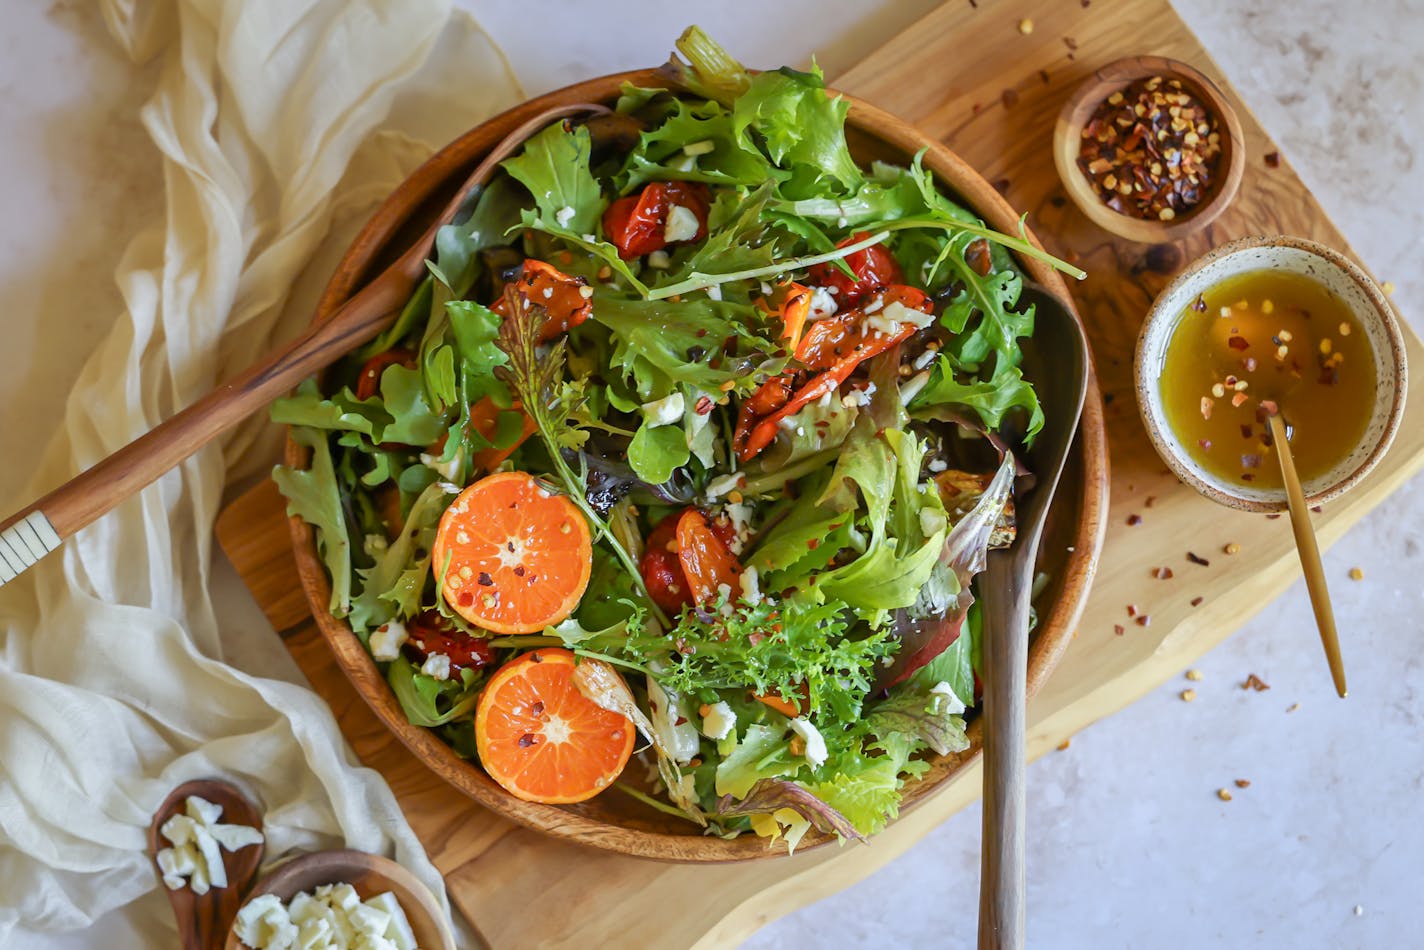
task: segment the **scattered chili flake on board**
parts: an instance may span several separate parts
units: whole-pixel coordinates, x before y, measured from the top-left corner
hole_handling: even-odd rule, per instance
[[[1126,605],[1126,610],[1129,617],[1136,617],[1138,612],[1136,606],[1132,604]]]
[[[1135,526],[1141,523],[1143,519],[1140,515],[1133,513],[1135,514],[1130,514],[1126,520],[1126,524],[1129,526]]]
[[[1144,220],[1170,220],[1198,205],[1215,179],[1221,151],[1217,117],[1179,80],[1155,76],[1136,81],[1106,97],[1084,125],[1077,164],[1105,204],[1114,211]],[[1070,51],[1078,45],[1070,37],[1063,38]]]
[[[1265,154],[1264,159],[1266,166],[1273,169],[1279,167],[1280,161],[1280,156],[1278,151],[1273,151]]]
[[[1192,563],[1201,566],[1206,567],[1210,567],[1210,561],[1195,554],[1194,552],[1188,551],[1186,555],[1187,560]]]
[[[1234,784],[1239,788],[1244,789],[1249,787],[1251,783],[1248,779],[1235,779]]]
[[[1149,508],[1153,507],[1156,500],[1156,496],[1150,495],[1146,497],[1144,504],[1145,507]]]
[[[1195,607],[1199,606],[1200,604],[1204,602],[1204,598],[1200,596],[1193,598],[1190,602],[1190,606]]]
[[[1120,636],[1125,635],[1125,629],[1123,625],[1119,624],[1114,624],[1114,627],[1113,627],[1115,635]]]
[[[1242,690],[1249,689],[1259,692],[1269,690],[1270,686],[1263,681],[1255,674],[1251,673],[1242,685]]]
[[[1143,614],[1136,617],[1135,622],[1140,626],[1145,627],[1149,625],[1151,621],[1149,614]]]
[[[1174,575],[1173,571],[1168,567],[1160,566],[1152,569],[1152,576],[1156,579],[1162,580],[1171,579]]]

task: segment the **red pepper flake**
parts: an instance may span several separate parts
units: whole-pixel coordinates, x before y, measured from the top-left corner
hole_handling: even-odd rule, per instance
[[[1160,566],[1152,569],[1152,575],[1155,579],[1164,580],[1173,578],[1174,574],[1170,567]]]
[[[1254,432],[1254,428],[1250,425],[1244,423],[1240,425],[1240,429],[1243,439],[1250,440],[1253,438]]]
[[[1196,312],[1203,313],[1207,311],[1207,305],[1203,295],[1199,294],[1192,304],[1192,309]]]
[[[1135,621],[1139,626],[1146,627],[1150,624],[1151,620],[1150,615],[1146,614],[1139,615]]]
[[[530,654],[531,662],[538,663],[542,663],[543,659],[541,655],[536,651]]]
[[[1193,598],[1190,602],[1190,606],[1195,607],[1199,606],[1200,604],[1204,602],[1204,597],[1198,596]]]
[[[1259,692],[1269,690],[1270,686],[1263,681],[1255,674],[1251,672],[1241,687],[1244,690],[1250,689]]]
[[[1114,624],[1114,627],[1113,627],[1115,635],[1120,636],[1125,635],[1125,629],[1123,625],[1119,624]]]
[[[807,545],[808,549],[813,550],[817,549],[820,543],[819,539],[812,538],[807,540]]]
[[[1146,508],[1152,508],[1156,500],[1155,496],[1150,495],[1146,497],[1144,504]]]
[[[1136,617],[1138,612],[1135,605],[1129,604],[1126,608],[1127,613],[1129,617]]]
[[[714,404],[710,397],[704,395],[700,397],[695,405],[695,413],[698,415],[707,415],[712,411]]]
[[[1129,526],[1135,526],[1142,523],[1142,518],[1139,514],[1130,514],[1126,520],[1126,524]]]
[[[682,716],[678,716],[674,724],[676,726],[680,726],[687,723],[688,719]]]
[[[1279,152],[1275,151],[1267,153],[1264,157],[1264,161],[1267,167],[1274,169],[1279,167],[1280,163],[1280,157]]]
[[[1210,450],[1212,446],[1212,442],[1207,439],[1199,439],[1199,446],[1204,450]]]
[[[1249,472],[1245,472],[1241,474],[1242,481],[1250,482],[1255,480],[1255,475]]]
[[[1040,69],[1038,73],[1039,77],[1044,84],[1048,84],[1050,80],[1049,72],[1045,69]]]
[[[1314,505],[1316,506],[1311,506],[1310,510],[1314,513],[1323,513],[1323,507],[1319,505]]]
[[[1194,564],[1205,567],[1209,567],[1210,561],[1196,554],[1193,552],[1189,551],[1185,553],[1188,561]]]
[[[1267,520],[1276,520],[1281,517],[1281,513],[1271,513],[1265,515]]]
[[[1233,349],[1242,350],[1249,348],[1250,344],[1245,338],[1238,335],[1234,335],[1228,338],[1228,346]]]

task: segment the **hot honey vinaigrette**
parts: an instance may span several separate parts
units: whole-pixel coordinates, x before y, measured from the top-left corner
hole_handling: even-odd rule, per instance
[[[1251,487],[1276,488],[1283,486],[1269,431],[1268,413],[1278,407],[1288,427],[1295,465],[1303,482],[1322,476],[1351,451],[1364,432],[1373,408],[1376,377],[1368,340],[1345,303],[1311,278],[1274,270],[1236,274],[1207,291],[1184,311],[1170,338],[1159,386],[1168,423],[1189,454],[1206,470],[1226,480]]]

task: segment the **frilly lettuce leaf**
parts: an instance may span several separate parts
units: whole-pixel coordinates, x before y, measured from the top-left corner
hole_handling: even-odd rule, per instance
[[[461,669],[458,675],[443,681],[419,672],[409,660],[402,655],[390,663],[387,679],[405,714],[412,724],[431,728],[472,716],[477,703],[483,678],[478,671],[468,668]]]
[[[784,830],[789,849],[792,853],[807,829],[811,826],[824,833],[836,835],[844,840],[865,841],[864,837],[846,817],[804,787],[794,782],[771,778],[758,780],[739,800],[727,794],[718,801],[716,814],[720,817],[760,816],[771,818],[770,822],[753,820],[753,828],[761,835],[773,838]]]
[[[351,548],[340,489],[335,478],[330,449],[324,433],[299,424],[291,429],[291,439],[312,450],[311,462],[306,471],[279,465],[271,473],[279,489],[287,499],[287,514],[300,517],[315,529],[318,550],[331,578],[332,588],[329,609],[335,616],[345,616],[350,609],[351,569]]]
[[[372,566],[357,572],[361,578],[361,591],[353,598],[349,621],[358,634],[366,633],[392,619],[409,617],[418,612],[425,583],[430,573],[430,557],[437,525],[454,494],[454,486],[444,482],[436,482],[429,485],[415,500],[398,535],[382,550],[377,553]]]

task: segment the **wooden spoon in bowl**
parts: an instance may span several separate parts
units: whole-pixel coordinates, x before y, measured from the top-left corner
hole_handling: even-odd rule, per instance
[[[984,600],[982,658],[984,694],[983,720],[984,790],[978,947],[982,950],[1023,950],[1025,915],[1025,838],[1026,698],[1030,600],[1040,538],[1052,499],[1078,427],[1088,382],[1088,347],[1082,326],[1063,302],[1040,287],[1025,282],[1020,302],[1035,305],[1035,333],[1023,341],[1025,375],[1034,385],[1046,419],[1032,446],[1021,456],[1032,475],[1021,476],[1016,494],[1017,537],[1010,549],[991,551],[981,586]],[[1022,452],[1021,439],[1014,447]]]
[[[170,846],[159,830],[169,818],[184,811],[186,800],[191,796],[197,796],[222,807],[222,824],[242,824],[261,829],[263,822],[258,808],[238,789],[230,783],[215,779],[201,779],[187,782],[174,789],[154,814],[148,833],[149,855],[160,878],[160,885],[167,894],[176,918],[181,946],[186,950],[215,950],[220,947],[258,872],[264,851],[262,842],[233,851],[221,850],[228,881],[227,886],[211,888],[206,894],[198,895],[186,883],[181,888],[171,889],[161,882],[162,874],[156,859],[158,851]]]
[[[556,119],[577,114],[608,114],[607,106],[581,103],[550,108],[529,119],[493,148],[430,227],[399,258],[322,323],[313,327],[288,345],[34,503],[0,523],[0,586],[17,577],[50,551],[233,426],[360,345],[374,338],[404,307],[418,282],[423,278],[438,229],[451,221],[472,195],[527,138]]]

